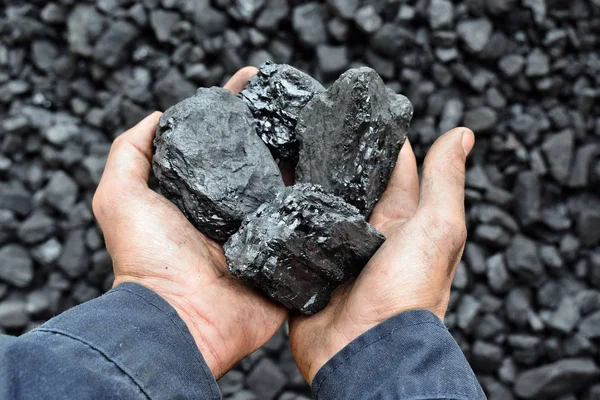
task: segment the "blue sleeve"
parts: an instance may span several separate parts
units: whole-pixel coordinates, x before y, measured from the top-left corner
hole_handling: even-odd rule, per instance
[[[401,399],[406,400],[439,399],[452,399],[469,400],[486,398],[473,372],[459,347],[446,328],[434,314],[425,310],[414,310],[401,313],[381,323],[357,338],[339,352],[320,369],[313,380],[312,391],[316,400],[341,399]]]
[[[154,292],[140,285],[125,282],[101,297],[90,301],[63,313],[33,331],[19,337],[0,336],[0,399],[167,399],[171,398],[188,399],[221,399],[220,392],[214,379],[185,324],[170,305]]]

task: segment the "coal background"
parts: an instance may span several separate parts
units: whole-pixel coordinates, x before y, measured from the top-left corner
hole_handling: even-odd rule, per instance
[[[324,3],[289,0],[178,0],[19,1],[0,0],[0,332],[19,335],[68,308],[97,296],[111,286],[111,263],[91,211],[91,201],[112,139],[155,109],[163,110],[193,93],[197,86],[220,85],[241,66],[258,65],[268,59],[294,65],[328,84],[347,68],[365,64],[377,70],[391,88],[408,96],[415,106],[415,116],[409,136],[420,162],[432,142],[446,130],[462,123],[475,131],[478,140],[467,171],[468,243],[455,279],[446,323],[466,354],[490,399],[537,398],[600,399],[599,369],[600,331],[600,146],[600,0],[576,0],[330,0]],[[227,399],[300,399],[310,394],[294,366],[283,330],[263,348],[246,359],[219,382]]]

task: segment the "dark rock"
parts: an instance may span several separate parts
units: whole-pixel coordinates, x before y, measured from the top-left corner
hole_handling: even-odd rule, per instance
[[[177,205],[191,222],[202,232],[217,240],[225,240],[238,229],[243,218],[264,203],[272,199],[283,186],[281,175],[267,148],[256,134],[252,121],[252,114],[243,102],[224,88],[198,89],[197,94],[168,109],[160,119],[155,140],[156,150],[153,161],[153,170],[160,184],[162,194]]]
[[[325,76],[332,76],[339,73],[348,67],[349,59],[348,48],[345,46],[339,46],[319,45],[317,48],[317,59],[319,67]]]
[[[60,256],[62,252],[62,244],[55,239],[56,238],[51,238],[45,242],[33,248],[31,253],[33,258],[39,263],[43,265],[49,265],[55,262]]]
[[[511,237],[502,227],[495,225],[481,224],[476,227],[474,234],[474,238],[477,242],[488,245],[493,248],[505,247],[510,243]]]
[[[26,302],[21,298],[10,298],[0,302],[0,328],[10,328],[8,329],[22,328],[28,323],[29,319],[26,310]]]
[[[463,290],[467,288],[469,284],[469,275],[465,263],[461,261],[456,269],[453,281],[452,282],[452,288],[454,289]]]
[[[300,40],[307,46],[314,47],[325,42],[327,38],[327,35],[325,23],[325,10],[322,4],[311,2],[294,7],[292,15],[292,25]]]
[[[459,99],[448,99],[443,109],[438,127],[439,127],[439,132],[446,132],[453,128],[457,127],[463,118],[464,108],[464,103]]]
[[[25,287],[31,283],[34,273],[32,261],[27,252],[26,249],[18,245],[11,244],[0,248],[0,279],[17,287]]]
[[[565,339],[563,342],[563,351],[566,357],[570,357],[591,355],[595,354],[596,349],[593,343],[587,338],[579,334],[573,334]]]
[[[458,325],[462,330],[466,332],[470,332],[474,327],[481,307],[479,302],[471,295],[464,295],[457,309],[457,321]]]
[[[280,22],[286,18],[288,14],[289,10],[289,6],[287,0],[267,0],[266,5],[257,18],[255,23],[257,28],[264,30],[276,30],[278,27]]]
[[[463,124],[467,127],[471,129],[477,134],[483,134],[487,133],[494,128],[498,120],[497,112],[493,109],[484,105],[483,107],[480,107],[466,111],[464,115]]]
[[[70,50],[75,53],[84,56],[91,56],[94,52],[93,45],[98,37],[104,32],[105,23],[102,15],[97,12],[94,6],[79,4],[73,10],[69,16],[67,24],[68,26],[68,39],[70,46]]]
[[[547,159],[550,171],[555,179],[560,183],[565,184],[569,176],[573,156],[574,140],[575,140],[573,131],[570,129],[566,129],[561,132],[550,136],[545,140],[541,147]]]
[[[579,238],[584,245],[589,246],[597,245],[600,241],[600,211],[592,209],[586,209],[580,213],[577,219],[577,233]]]
[[[488,283],[492,290],[497,293],[502,293],[508,290],[513,285],[513,281],[505,265],[503,254],[498,253],[486,260],[486,271]]]
[[[558,270],[564,266],[563,261],[557,248],[553,246],[542,246],[539,252],[540,258],[545,265],[552,269]]]
[[[70,287],[70,282],[61,272],[57,271],[49,274],[47,286],[52,289],[56,289],[60,291],[64,291]]]
[[[47,203],[62,213],[67,214],[71,211],[76,202],[79,190],[77,185],[71,178],[71,177],[61,170],[59,170],[53,174],[50,180],[44,190],[44,198]]]
[[[428,18],[431,29],[436,30],[443,28],[451,27],[453,23],[454,11],[454,7],[452,1],[442,0],[432,0],[430,5],[428,9]]]
[[[159,105],[162,110],[165,110],[174,105],[193,95],[196,90],[196,86],[183,77],[177,68],[173,67],[161,78],[155,83],[153,90]]]
[[[39,242],[43,241],[53,234],[55,230],[55,221],[42,211],[36,211],[29,216],[20,226],[17,232],[17,235],[22,242],[29,244],[39,243]]]
[[[3,209],[12,211],[19,215],[26,215],[30,212],[31,206],[31,195],[21,182],[14,180],[7,182],[0,182],[0,209]]]
[[[300,153],[296,173],[296,181],[314,183],[322,186],[325,191],[339,196],[358,208],[365,216],[369,216],[374,206],[385,189],[399,152],[404,142],[413,110],[409,101],[403,95],[397,95],[386,87],[377,73],[368,67],[348,70],[325,92],[315,96],[305,107],[300,114],[296,131],[300,146]]]
[[[514,397],[509,388],[501,383],[492,378],[488,376],[483,376],[480,380],[481,385],[484,390],[488,400],[514,400]]]
[[[522,171],[517,177],[513,193],[515,202],[515,207],[516,215],[521,225],[526,227],[538,222],[541,218],[541,183],[538,175],[531,171]]]
[[[475,328],[475,336],[481,339],[491,339],[498,335],[506,330],[506,324],[500,318],[493,314],[485,314],[478,322]]]
[[[531,308],[531,300],[530,292],[522,287],[516,287],[510,291],[504,303],[505,315],[508,320],[509,321],[518,326],[523,327],[527,325],[529,315]]]
[[[176,25],[182,18],[177,13],[168,11],[160,10],[154,10],[150,15],[150,24],[153,30],[158,41],[163,42],[168,42],[171,38],[174,29]]]
[[[504,352],[502,347],[494,344],[478,340],[474,344],[471,350],[472,359],[472,363],[475,369],[482,372],[495,372],[500,366],[504,357]]]
[[[586,338],[591,339],[596,339],[600,338],[600,311],[596,311],[582,319],[578,326],[578,330],[581,335]]]
[[[506,256],[507,264],[510,270],[517,275],[525,279],[534,279],[544,273],[544,268],[539,258],[537,248],[535,242],[525,236],[518,234],[512,240],[506,251]]]
[[[59,123],[49,127],[44,132],[44,136],[48,142],[61,147],[65,145],[74,138],[80,133],[81,128],[76,125],[72,123]]]
[[[47,40],[38,40],[33,43],[31,49],[31,53],[34,64],[41,70],[45,72],[49,72],[52,68],[58,57],[59,51],[55,45],[51,42]]]
[[[520,55],[516,54],[509,54],[511,55],[506,55],[502,57],[499,61],[498,66],[501,71],[508,77],[513,77],[520,73],[523,68],[525,64],[525,58]]]
[[[493,28],[491,22],[485,18],[478,18],[480,19],[468,20],[464,20],[458,23],[456,30],[459,36],[465,44],[468,50],[474,53],[481,52],[489,41]]]
[[[256,394],[258,398],[267,400],[274,399],[277,394],[284,388],[287,383],[287,379],[278,366],[272,361],[264,357],[252,370],[248,376],[247,381],[248,387]]]
[[[582,188],[588,185],[589,179],[589,172],[593,160],[597,157],[599,153],[597,145],[592,143],[579,147],[574,158],[574,162],[572,167],[570,176],[568,182],[568,186],[576,188]]]
[[[128,48],[140,33],[138,27],[123,20],[118,20],[113,22],[98,40],[95,45],[93,53],[94,59],[100,64],[109,68],[113,68],[125,61],[129,54]]]
[[[541,351],[542,343],[541,339],[535,336],[524,334],[513,334],[508,336],[508,344],[512,349],[513,357],[517,363],[528,365],[532,365],[536,363],[539,358]]]
[[[564,334],[567,334],[572,331],[579,321],[580,317],[578,305],[571,296],[564,296],[559,306],[548,323],[548,325]]]
[[[244,385],[244,375],[242,372],[235,370],[230,370],[221,378],[217,382],[222,395],[227,396],[240,392]]]
[[[411,32],[396,24],[390,23],[385,23],[370,39],[370,43],[373,49],[384,55],[391,57],[396,57],[401,52],[404,47],[413,41],[413,35]]]
[[[86,248],[85,249],[84,231],[78,230],[73,230],[68,235],[61,254],[57,261],[58,266],[69,276],[72,278],[76,278],[81,276],[87,272],[89,264],[89,260]]]
[[[254,393],[248,390],[242,390],[227,398],[229,399],[227,400],[259,400]]]
[[[478,245],[472,241],[466,243],[464,254],[471,271],[476,274],[483,274],[486,270],[486,258],[485,252],[482,247]]]
[[[536,48],[531,52],[527,55],[525,74],[529,77],[539,77],[548,74],[550,67],[549,62],[549,58],[540,48]]]
[[[327,0],[328,5],[332,8],[333,12],[340,17],[345,19],[349,19],[353,17],[361,2],[361,0]]]
[[[286,64],[275,64],[267,61],[260,69],[257,75],[250,80],[239,96],[246,104],[252,113],[256,130],[260,137],[268,146],[275,157],[284,160],[296,161],[298,154],[298,145],[295,132],[296,124],[301,110],[315,94],[325,90],[321,84],[306,74]]]
[[[516,394],[521,397],[527,399],[551,398],[559,395],[576,391],[580,388],[600,377],[600,370],[593,360],[589,358],[573,358],[571,359],[565,359],[520,373],[516,379],[514,389]]]
[[[356,13],[354,17],[356,24],[364,33],[368,34],[372,34],[381,28],[383,20],[375,8],[371,5],[367,5],[360,8]]]
[[[72,297],[77,301],[81,303],[88,301],[100,295],[100,293],[98,289],[90,285],[84,281],[78,281],[74,286],[72,292]]]
[[[26,309],[27,313],[31,315],[36,315],[48,311],[51,306],[52,300],[52,295],[50,291],[45,288],[41,288],[33,291],[29,293],[26,298]]]
[[[224,247],[230,272],[234,275],[264,291],[268,296],[290,308],[306,314],[313,314],[326,306],[332,291],[339,285],[358,274],[383,242],[384,237],[365,221],[356,208],[325,192],[316,185],[300,184],[287,188],[270,203],[265,204],[245,219],[239,231],[231,237]]]
[[[248,23],[253,21],[256,14],[262,9],[265,4],[265,0],[234,0],[233,5],[229,6],[228,11],[231,16],[235,19],[244,22]]]
[[[42,10],[40,15],[42,20],[43,21],[50,24],[60,24],[66,22],[67,14],[64,6],[54,3],[48,3]]]

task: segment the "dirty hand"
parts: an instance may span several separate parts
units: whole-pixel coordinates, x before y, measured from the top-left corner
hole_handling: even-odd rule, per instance
[[[318,370],[340,350],[360,335],[385,320],[403,311],[414,309],[428,309],[443,320],[448,304],[453,276],[462,254],[466,237],[464,205],[465,160],[474,143],[474,134],[466,128],[456,128],[443,135],[434,143],[425,160],[420,185],[417,170],[416,160],[409,142],[405,144],[399,156],[397,164],[384,194],[371,215],[370,222],[388,238],[370,261],[357,279],[342,286],[334,294],[328,306],[322,311],[313,316],[296,316],[290,320],[290,340],[294,357],[303,376],[310,385]]]
[[[123,282],[135,282],[152,289],[174,307],[189,329],[206,362],[216,378],[220,377],[238,361],[264,344],[278,330],[288,314],[284,308],[271,302],[229,275],[221,246],[195,229],[176,206],[148,187],[153,149],[152,143],[156,127],[161,114],[156,112],[116,139],[112,145],[103,176],[93,200],[93,209],[103,231],[108,251],[112,258],[116,285]],[[244,68],[234,75],[225,87],[235,93],[243,89],[248,79],[256,73],[255,68]]]

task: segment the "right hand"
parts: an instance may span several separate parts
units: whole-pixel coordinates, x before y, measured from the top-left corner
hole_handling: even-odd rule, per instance
[[[174,204],[148,187],[153,151],[152,142],[161,113],[154,113],[116,139],[113,143],[101,181],[93,200],[94,213],[102,228],[108,251],[112,257],[116,285],[125,282],[138,283],[154,291],[170,304],[186,324],[206,362],[216,378],[221,377],[238,361],[264,344],[275,334],[286,318],[287,311],[229,274],[221,245],[196,230]],[[258,71],[254,68],[244,68],[234,75],[224,87],[235,94],[242,90],[250,78]]]
[[[466,159],[474,144],[474,135],[468,128],[456,128],[443,135],[434,143],[425,160],[422,181],[419,185],[416,160],[409,142],[404,145],[387,188],[369,220],[387,239],[355,281],[349,282],[337,289],[327,307],[313,316],[294,316],[290,322],[290,338],[293,355],[303,376],[310,385],[318,370],[340,350],[364,332],[396,314],[413,309],[429,309],[443,320],[449,301],[451,284],[465,244],[466,234],[464,203],[465,165]]]

